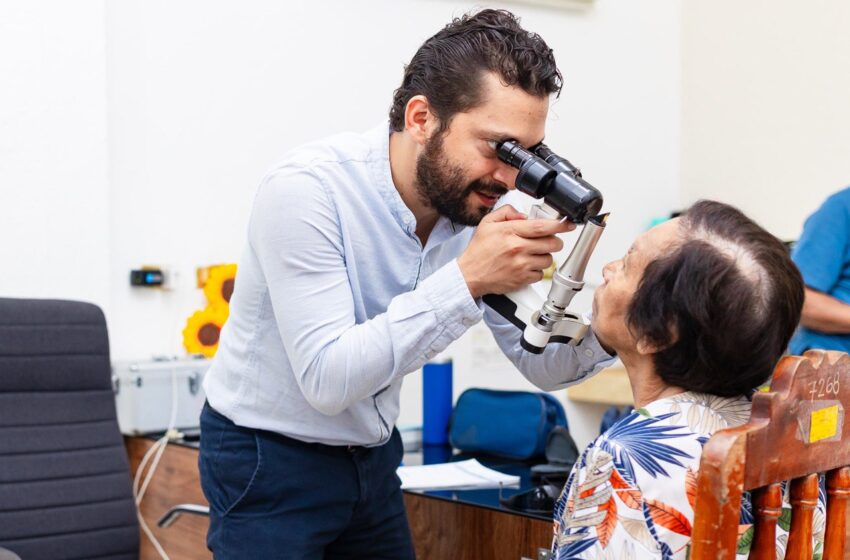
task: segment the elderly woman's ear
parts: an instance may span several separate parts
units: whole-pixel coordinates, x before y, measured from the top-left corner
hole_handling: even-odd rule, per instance
[[[639,354],[644,355],[649,355],[654,354],[658,352],[664,348],[659,348],[656,344],[650,341],[646,338],[643,338],[637,341],[636,348]]]
[[[675,344],[679,340],[678,329],[675,324],[670,324],[668,327],[668,337],[665,341],[653,340],[647,336],[639,337],[636,342],[636,349],[638,353],[645,356],[655,354],[664,350]]]

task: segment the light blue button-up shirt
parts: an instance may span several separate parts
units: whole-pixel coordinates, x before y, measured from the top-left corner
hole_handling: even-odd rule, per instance
[[[219,349],[203,384],[211,406],[239,425],[277,432],[300,440],[335,445],[377,445],[388,441],[399,411],[399,395],[403,376],[421,367],[484,316],[502,349],[528,379],[545,390],[564,387],[602,368],[612,360],[589,334],[578,348],[554,344],[541,355],[526,353],[519,345],[521,331],[472,298],[456,262],[475,230],[440,217],[424,248],[415,233],[416,221],[393,184],[389,162],[389,130],[387,122],[366,133],[340,135],[296,149],[266,175],[257,191],[249,224],[247,246],[240,262],[228,320],[221,334]]]

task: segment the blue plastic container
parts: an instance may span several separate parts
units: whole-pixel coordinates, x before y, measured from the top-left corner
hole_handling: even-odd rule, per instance
[[[453,398],[452,389],[452,364],[450,359],[443,361],[426,363],[423,367],[423,422],[422,439],[423,445],[444,445],[448,443],[448,426],[452,411]]]

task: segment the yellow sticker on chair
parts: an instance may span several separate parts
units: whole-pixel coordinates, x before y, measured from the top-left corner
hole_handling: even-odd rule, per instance
[[[839,407],[837,404],[829,407],[811,412],[811,417],[809,443],[813,443],[821,440],[830,438],[836,435],[838,427]]]

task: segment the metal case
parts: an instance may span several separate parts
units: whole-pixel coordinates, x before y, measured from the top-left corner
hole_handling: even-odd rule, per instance
[[[177,398],[177,408],[175,428],[182,430],[198,429],[201,410],[205,400],[202,382],[211,361],[204,359],[160,359],[154,360],[120,361],[112,364],[112,377],[119,425],[122,433],[132,435],[165,432],[169,427],[173,398]]]

